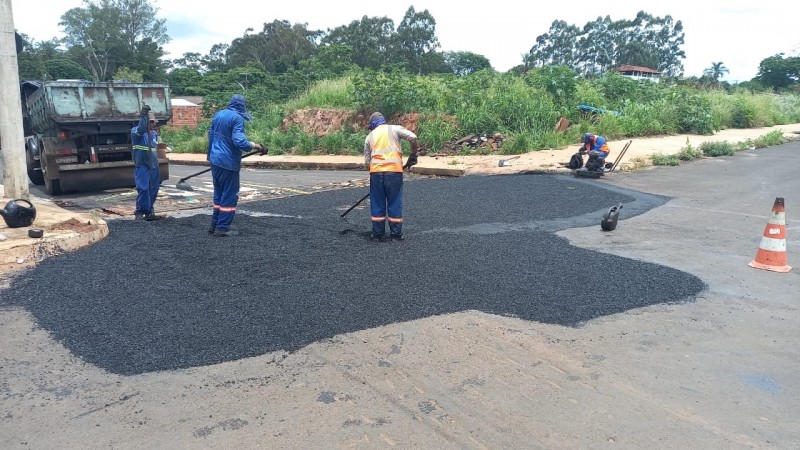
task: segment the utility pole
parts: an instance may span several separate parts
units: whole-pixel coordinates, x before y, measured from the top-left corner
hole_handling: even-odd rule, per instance
[[[29,194],[26,170],[24,140],[24,134],[22,126],[20,88],[16,47],[15,32],[13,21],[11,0],[0,0],[0,144],[2,148],[0,155],[2,159],[4,192],[4,196],[10,198],[29,198]]]

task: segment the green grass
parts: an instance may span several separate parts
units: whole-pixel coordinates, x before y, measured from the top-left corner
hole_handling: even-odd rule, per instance
[[[299,96],[285,104],[285,109],[292,110],[311,107],[318,108],[348,108],[352,107],[352,100],[351,93],[353,89],[352,79],[348,77],[329,80],[323,80],[315,83]]]
[[[270,103],[268,92],[259,97],[249,90],[248,104],[255,119],[245,127],[249,139],[269,145],[271,154],[350,154],[359,152],[366,134],[342,132],[322,137],[312,136],[296,128],[281,130],[281,123],[287,111],[305,108],[335,108],[354,112],[381,111],[388,117],[401,113],[418,113],[420,117],[417,132],[422,147],[433,152],[439,151],[447,143],[471,134],[503,134],[507,139],[501,150],[503,154],[516,154],[545,149],[558,149],[577,144],[582,134],[589,131],[611,140],[682,133],[710,134],[721,129],[758,127],[800,122],[800,95],[791,93],[778,95],[739,90],[729,93],[723,90],[707,90],[666,84],[638,83],[611,74],[592,79],[570,78],[565,70],[539,71],[530,77],[484,70],[464,77],[449,75],[417,76],[398,71],[389,73],[364,70],[341,78],[318,81],[293,99],[282,103]],[[165,131],[162,138],[177,152],[204,152],[208,123],[207,119],[198,130]],[[749,143],[714,144],[698,150],[690,149],[678,155],[678,160],[691,160],[699,154],[718,156],[746,148],[777,145],[779,136],[769,134]],[[611,114],[585,114],[577,109],[579,103],[622,112],[619,116]],[[554,133],[555,122],[565,116],[573,125],[564,133]]]
[[[653,165],[662,166],[675,166],[679,165],[680,161],[678,155],[668,155],[660,153],[650,155],[650,159]]]
[[[775,130],[759,137],[753,141],[753,145],[757,148],[762,148],[784,144],[786,141],[782,131],[778,130]]]
[[[712,157],[727,156],[734,155],[736,152],[734,145],[727,141],[723,141],[719,142],[705,142],[701,144],[700,149],[702,151],[703,155]]]

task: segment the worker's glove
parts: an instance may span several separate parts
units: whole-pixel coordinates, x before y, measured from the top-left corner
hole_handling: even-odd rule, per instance
[[[140,115],[146,117],[148,116],[151,110],[151,109],[149,105],[144,105],[141,111]]]
[[[252,143],[252,149],[255,151],[259,152],[260,155],[264,155],[267,154],[268,150],[262,144]]]
[[[416,153],[412,153],[408,158],[405,167],[409,168],[417,164],[418,162],[418,158]]]

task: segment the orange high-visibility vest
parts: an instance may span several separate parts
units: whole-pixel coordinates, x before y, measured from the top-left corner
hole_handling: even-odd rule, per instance
[[[402,148],[397,134],[393,132],[390,125],[380,125],[369,134],[368,140],[371,151],[370,168],[369,166],[370,173],[383,172],[403,172],[402,161]]]

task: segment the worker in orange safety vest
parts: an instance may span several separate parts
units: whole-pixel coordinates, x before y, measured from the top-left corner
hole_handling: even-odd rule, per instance
[[[417,164],[417,154],[419,147],[417,137],[414,133],[400,125],[389,125],[380,111],[370,115],[368,127],[370,132],[365,140],[364,149],[365,164],[370,170],[370,204],[372,228],[371,237],[372,241],[381,241],[385,239],[385,224],[388,218],[390,233],[389,237],[393,240],[403,240],[403,234],[402,228],[403,222],[403,169],[401,139],[409,142],[411,146],[411,152],[405,167],[409,167]]]

